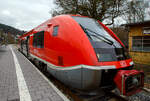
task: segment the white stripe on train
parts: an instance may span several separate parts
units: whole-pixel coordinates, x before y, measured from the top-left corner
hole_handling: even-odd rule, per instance
[[[82,65],[84,64],[73,66],[65,67],[57,66],[53,64],[51,64],[51,63],[44,60],[32,54],[30,54],[30,56],[39,60],[45,63],[46,64],[51,68],[57,70],[71,70],[83,68],[87,69],[96,70],[110,69],[116,69],[116,66],[115,65],[103,66],[96,66]]]

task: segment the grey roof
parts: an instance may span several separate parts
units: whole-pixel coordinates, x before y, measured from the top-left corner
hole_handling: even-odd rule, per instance
[[[148,21],[138,22],[134,23],[124,24],[125,26],[129,26],[142,25],[150,25],[150,20],[146,20]]]

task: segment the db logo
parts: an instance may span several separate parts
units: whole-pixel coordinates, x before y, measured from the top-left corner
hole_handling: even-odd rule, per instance
[[[125,61],[120,61],[121,68],[122,67],[126,67],[127,65]]]

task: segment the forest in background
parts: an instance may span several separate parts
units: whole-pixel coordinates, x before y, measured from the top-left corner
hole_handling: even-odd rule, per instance
[[[18,37],[24,33],[26,32],[24,31],[22,31],[13,27],[3,24],[0,23],[0,45],[6,44],[10,44],[17,43],[17,37]]]

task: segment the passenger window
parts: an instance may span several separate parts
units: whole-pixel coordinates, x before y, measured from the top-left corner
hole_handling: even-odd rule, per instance
[[[56,36],[58,35],[58,29],[59,27],[58,26],[54,26],[53,29],[53,34],[51,35]]]
[[[33,46],[39,48],[44,48],[44,31],[40,31],[42,32],[35,33],[33,37]]]

